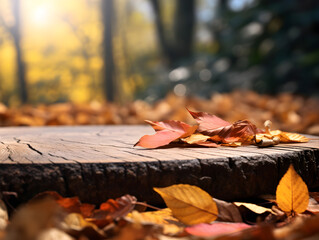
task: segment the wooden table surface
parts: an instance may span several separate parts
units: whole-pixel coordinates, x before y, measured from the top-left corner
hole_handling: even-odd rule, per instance
[[[148,126],[78,126],[76,127],[9,127],[0,129],[0,190],[17,192],[21,201],[25,201],[37,193],[48,190],[55,190],[65,196],[79,196],[83,202],[99,203],[111,197],[118,197],[127,193],[137,196],[139,200],[145,200],[156,205],[161,199],[151,188],[160,187],[180,183],[185,183],[199,186],[215,197],[227,200],[239,199],[257,196],[261,194],[273,193],[280,179],[292,162],[311,190],[319,187],[319,137],[312,137],[308,143],[282,144],[267,148],[259,148],[255,146],[207,148],[203,147],[191,148],[176,148],[145,149],[138,147],[133,147],[140,137],[146,134],[153,134],[153,129]]]

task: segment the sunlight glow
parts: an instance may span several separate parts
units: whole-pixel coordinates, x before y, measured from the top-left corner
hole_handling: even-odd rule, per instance
[[[41,5],[34,8],[31,14],[31,19],[34,24],[44,25],[45,23],[49,22],[50,18],[50,10],[48,6],[46,5]]]

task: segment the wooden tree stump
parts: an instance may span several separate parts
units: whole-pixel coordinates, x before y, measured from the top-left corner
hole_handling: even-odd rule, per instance
[[[21,201],[26,201],[39,192],[50,190],[54,190],[65,196],[79,196],[83,202],[100,203],[109,198],[115,198],[125,194],[135,195],[139,200],[154,204],[161,202],[160,196],[151,189],[155,187],[162,187],[180,183],[185,183],[199,186],[216,198],[230,200],[254,197],[263,194],[273,194],[280,179],[292,162],[310,189],[319,188],[319,139],[314,137],[309,143],[289,144],[283,144],[268,148],[258,148],[254,146],[249,146],[234,148],[227,147],[211,148],[200,147],[196,148],[175,148],[145,149],[133,146],[143,134],[153,134],[153,130],[148,126],[82,126],[80,127],[17,127],[0,129],[0,190],[17,192]]]

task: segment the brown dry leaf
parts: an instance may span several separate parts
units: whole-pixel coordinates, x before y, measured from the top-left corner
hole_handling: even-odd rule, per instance
[[[218,209],[216,204],[212,197],[206,192],[199,188],[198,187],[186,184],[180,184],[178,185],[174,185],[164,188],[154,188],[154,190],[160,194],[164,200],[166,204],[172,211],[174,217],[175,217],[183,223],[189,225],[201,223],[208,223],[213,221],[217,218],[218,214]]]
[[[295,170],[292,164],[289,167],[289,168],[278,184],[276,192],[276,202],[280,209],[289,214],[294,213],[302,213],[307,209],[309,200],[309,195],[307,186],[302,179]]]
[[[214,197],[214,201],[216,202],[218,210],[218,216],[217,221],[228,222],[243,222],[243,220],[238,208],[232,203],[227,202],[222,200],[216,199]]]
[[[127,215],[126,219],[128,219],[134,222],[142,224],[153,224],[160,225],[163,229],[163,234],[174,235],[175,235],[183,231],[184,228],[182,227],[180,222],[175,218],[173,217],[172,212],[169,208],[164,209],[156,211],[145,212],[139,213],[141,212],[134,211],[131,213]]]

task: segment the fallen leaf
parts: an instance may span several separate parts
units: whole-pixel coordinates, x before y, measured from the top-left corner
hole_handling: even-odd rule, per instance
[[[210,134],[210,131],[216,129],[223,127],[231,126],[232,124],[214,115],[209,114],[205,112],[193,112],[187,109],[192,116],[197,122],[199,124],[198,131],[201,132],[206,133],[204,134],[211,136],[216,134]]]
[[[125,216],[134,209],[136,201],[135,197],[128,194],[114,200],[110,199],[105,202],[101,204],[99,209],[93,211],[90,217],[86,218],[85,220],[95,224],[96,225],[101,228],[102,228],[110,223],[115,220],[117,220]]]
[[[240,202],[234,202],[235,205],[239,207],[239,206],[243,206],[254,212],[258,214],[262,214],[266,212],[269,212],[275,214],[272,210],[272,209],[267,208],[260,206],[256,205],[256,204]]]
[[[157,132],[153,135],[145,135],[142,137],[140,139],[134,146],[139,146],[147,148],[155,148],[167,145],[167,144],[180,138],[185,138],[191,135],[196,131],[197,127],[198,126],[191,126],[185,123],[178,121],[171,120],[167,121],[159,122],[154,122],[146,120],[146,122],[150,124],[154,129]]]
[[[110,199],[100,205],[100,210],[106,211],[110,213],[113,219],[115,219],[123,217],[133,210],[135,206],[137,200],[136,197],[135,197],[131,195],[127,194],[123,196],[114,200],[112,199]]]
[[[182,227],[180,222],[175,218],[173,217],[172,212],[169,208],[164,209],[156,211],[142,212],[141,213],[134,210],[134,211],[126,216],[126,219],[128,219],[136,223],[145,224],[153,224],[160,225],[163,229],[163,233],[166,234],[171,235],[175,235],[183,231],[184,228]]]
[[[81,230],[86,227],[91,227],[97,230],[98,229],[96,225],[85,220],[81,214],[77,213],[70,213],[65,217],[64,222],[66,225],[66,226],[70,228],[78,231]]]
[[[164,200],[167,206],[172,210],[173,216],[185,224],[190,225],[201,223],[208,223],[214,221],[218,215],[218,211],[216,203],[213,199],[209,194],[198,187],[186,184],[181,184],[177,185],[173,185],[165,188],[154,188],[155,191],[159,193]]]
[[[216,199],[214,197],[214,201],[216,202],[218,210],[218,216],[217,221],[230,222],[243,222],[243,220],[238,208],[232,203],[227,202],[222,200]]]
[[[280,136],[280,141],[284,143],[304,143],[309,141],[309,139],[302,135],[295,133],[283,132],[282,131],[280,135],[279,138]]]
[[[221,146],[232,147],[239,147],[243,144],[240,142],[231,142],[229,143],[222,143]]]
[[[309,200],[309,195],[307,186],[302,179],[295,170],[292,164],[289,167],[289,168],[278,184],[276,192],[276,202],[280,209],[289,214],[292,213],[300,213],[304,212],[307,208]]]
[[[210,136],[206,136],[202,134],[198,133],[196,133],[186,138],[181,138],[182,141],[187,143],[190,144],[204,143],[205,142],[209,139],[210,139]]]
[[[198,128],[198,132],[208,136],[212,136],[212,140],[219,139],[225,143],[229,143],[230,141],[235,142],[235,141],[248,142],[252,140],[254,135],[258,132],[257,127],[248,120],[244,120],[238,121],[232,124],[221,119],[214,115],[209,114],[204,112],[193,112],[188,110],[190,113],[199,124]]]
[[[65,231],[77,239],[81,236],[85,236],[89,238],[90,239],[105,239],[105,235],[103,231],[99,229],[96,225],[84,219],[82,215],[77,213],[69,213],[65,218],[62,224],[63,230]]]
[[[228,234],[234,233],[249,228],[253,227],[244,223],[229,223],[217,222],[215,223],[209,224],[203,223],[192,226],[186,227],[185,230],[188,233],[195,236],[204,237],[211,237]]]

